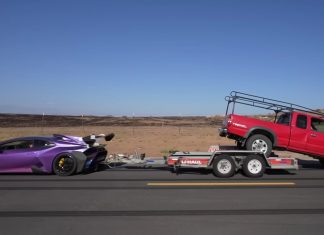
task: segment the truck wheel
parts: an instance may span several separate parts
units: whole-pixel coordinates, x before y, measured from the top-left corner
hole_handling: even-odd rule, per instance
[[[218,177],[223,178],[227,178],[232,177],[235,173],[235,163],[233,159],[229,156],[225,155],[219,155],[221,156],[216,156],[216,158],[213,163],[213,173]]]
[[[269,138],[265,136],[260,134],[255,134],[257,135],[251,135],[253,136],[249,137],[246,143],[246,148],[247,150],[263,152],[267,158],[268,157],[269,157],[272,151],[272,143]]]
[[[264,174],[266,166],[265,161],[261,156],[255,155],[251,155],[247,157],[244,160],[242,170],[243,168],[243,172],[246,176],[254,178],[260,177]]]

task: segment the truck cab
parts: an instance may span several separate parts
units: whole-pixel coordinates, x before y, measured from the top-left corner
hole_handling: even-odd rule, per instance
[[[292,116],[291,131],[289,141],[287,148],[288,150],[295,151],[307,154],[316,157],[324,158],[324,119],[321,117],[305,113],[294,112]]]

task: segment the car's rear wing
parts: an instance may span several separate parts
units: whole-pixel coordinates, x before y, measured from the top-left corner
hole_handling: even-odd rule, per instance
[[[104,145],[103,140],[108,141],[110,141],[114,138],[115,134],[113,133],[109,133],[111,134],[101,134],[97,135],[93,134],[82,138],[85,143],[91,146],[93,146]]]
[[[59,141],[68,143],[77,144],[84,144],[82,138],[80,137],[70,136],[59,134],[53,134],[53,137]]]

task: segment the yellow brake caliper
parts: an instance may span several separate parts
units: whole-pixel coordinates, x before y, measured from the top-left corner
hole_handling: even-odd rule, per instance
[[[64,158],[63,158],[61,159],[60,159],[59,163],[59,167],[63,168],[64,164]]]

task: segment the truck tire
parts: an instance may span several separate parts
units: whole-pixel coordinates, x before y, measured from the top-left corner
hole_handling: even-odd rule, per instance
[[[259,151],[264,153],[266,157],[269,157],[272,151],[272,144],[271,140],[267,137],[261,134],[256,134],[249,137],[246,143],[246,149],[248,150],[255,151]]]
[[[232,177],[235,173],[235,163],[231,156],[225,155],[220,155],[215,157],[216,158],[213,162],[213,173],[218,177],[223,178],[227,178]]]
[[[256,155],[249,155],[244,159],[242,169],[244,174],[249,177],[256,178],[263,176],[264,173],[266,168],[266,164],[264,159],[260,156]]]

